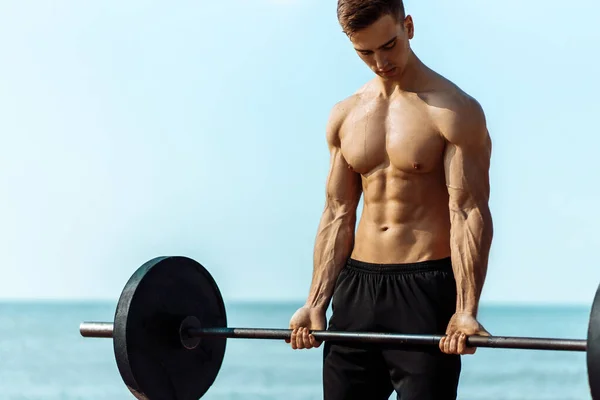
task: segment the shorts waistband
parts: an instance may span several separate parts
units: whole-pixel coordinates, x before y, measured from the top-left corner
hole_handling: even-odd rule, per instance
[[[411,263],[389,264],[380,264],[361,261],[350,258],[347,260],[346,267],[347,269],[365,273],[376,274],[401,274],[427,272],[441,271],[444,272],[452,272],[451,257],[446,257],[446,258],[434,260],[428,260],[420,262]]]

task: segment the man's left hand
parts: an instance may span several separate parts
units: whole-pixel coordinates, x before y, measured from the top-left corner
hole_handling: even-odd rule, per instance
[[[447,354],[474,354],[477,348],[473,347],[468,347],[466,344],[466,340],[468,336],[477,335],[490,336],[490,333],[486,331],[484,327],[480,324],[472,314],[468,313],[455,313],[450,320],[446,331],[446,335],[440,340],[439,345],[440,350]]]

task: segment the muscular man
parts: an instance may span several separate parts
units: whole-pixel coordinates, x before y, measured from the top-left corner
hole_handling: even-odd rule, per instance
[[[395,391],[402,400],[448,400],[456,398],[461,365],[460,355],[475,352],[464,344],[467,335],[490,335],[477,320],[478,304],[484,282],[493,232],[491,213],[488,207],[491,145],[483,110],[478,102],[454,84],[423,64],[411,49],[409,42],[414,36],[413,19],[406,15],[401,0],[338,0],[338,19],[356,52],[376,76],[351,96],[333,106],[326,130],[326,137],[330,152],[330,168],[327,179],[325,208],[319,224],[314,251],[314,270],[307,302],[291,318],[292,337],[289,341],[295,350],[321,346],[308,331],[326,329],[326,309],[332,302],[331,330],[372,331],[423,334],[445,334],[437,349],[411,349],[383,346],[325,342],[324,346],[323,379],[325,400],[385,400]],[[356,210],[362,194],[364,203],[362,216],[356,230]]]

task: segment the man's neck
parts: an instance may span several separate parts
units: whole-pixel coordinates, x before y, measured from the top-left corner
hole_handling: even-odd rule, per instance
[[[401,73],[391,79],[386,79],[376,76],[376,81],[382,95],[388,97],[397,92],[418,92],[423,85],[428,69],[415,54],[411,51],[405,67]]]

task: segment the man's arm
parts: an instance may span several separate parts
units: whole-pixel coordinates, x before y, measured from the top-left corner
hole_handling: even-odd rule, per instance
[[[457,297],[456,312],[476,317],[480,298],[487,272],[488,258],[493,236],[493,226],[491,213],[488,204],[490,191],[489,178],[489,171],[492,147],[483,110],[475,100],[470,98],[460,106],[461,110],[454,116],[454,120],[446,135],[447,143],[444,159],[446,182],[449,194],[449,204],[451,223],[451,255],[455,277],[457,282]]]
[[[331,111],[326,131],[327,141],[330,154],[330,168],[327,176],[325,205],[318,228],[314,246],[313,275],[306,306],[319,309],[326,310],[329,304],[338,275],[351,253],[353,247],[357,208],[362,191],[360,175],[351,170],[348,164],[342,155],[339,131],[347,111],[343,102],[335,105]]]

